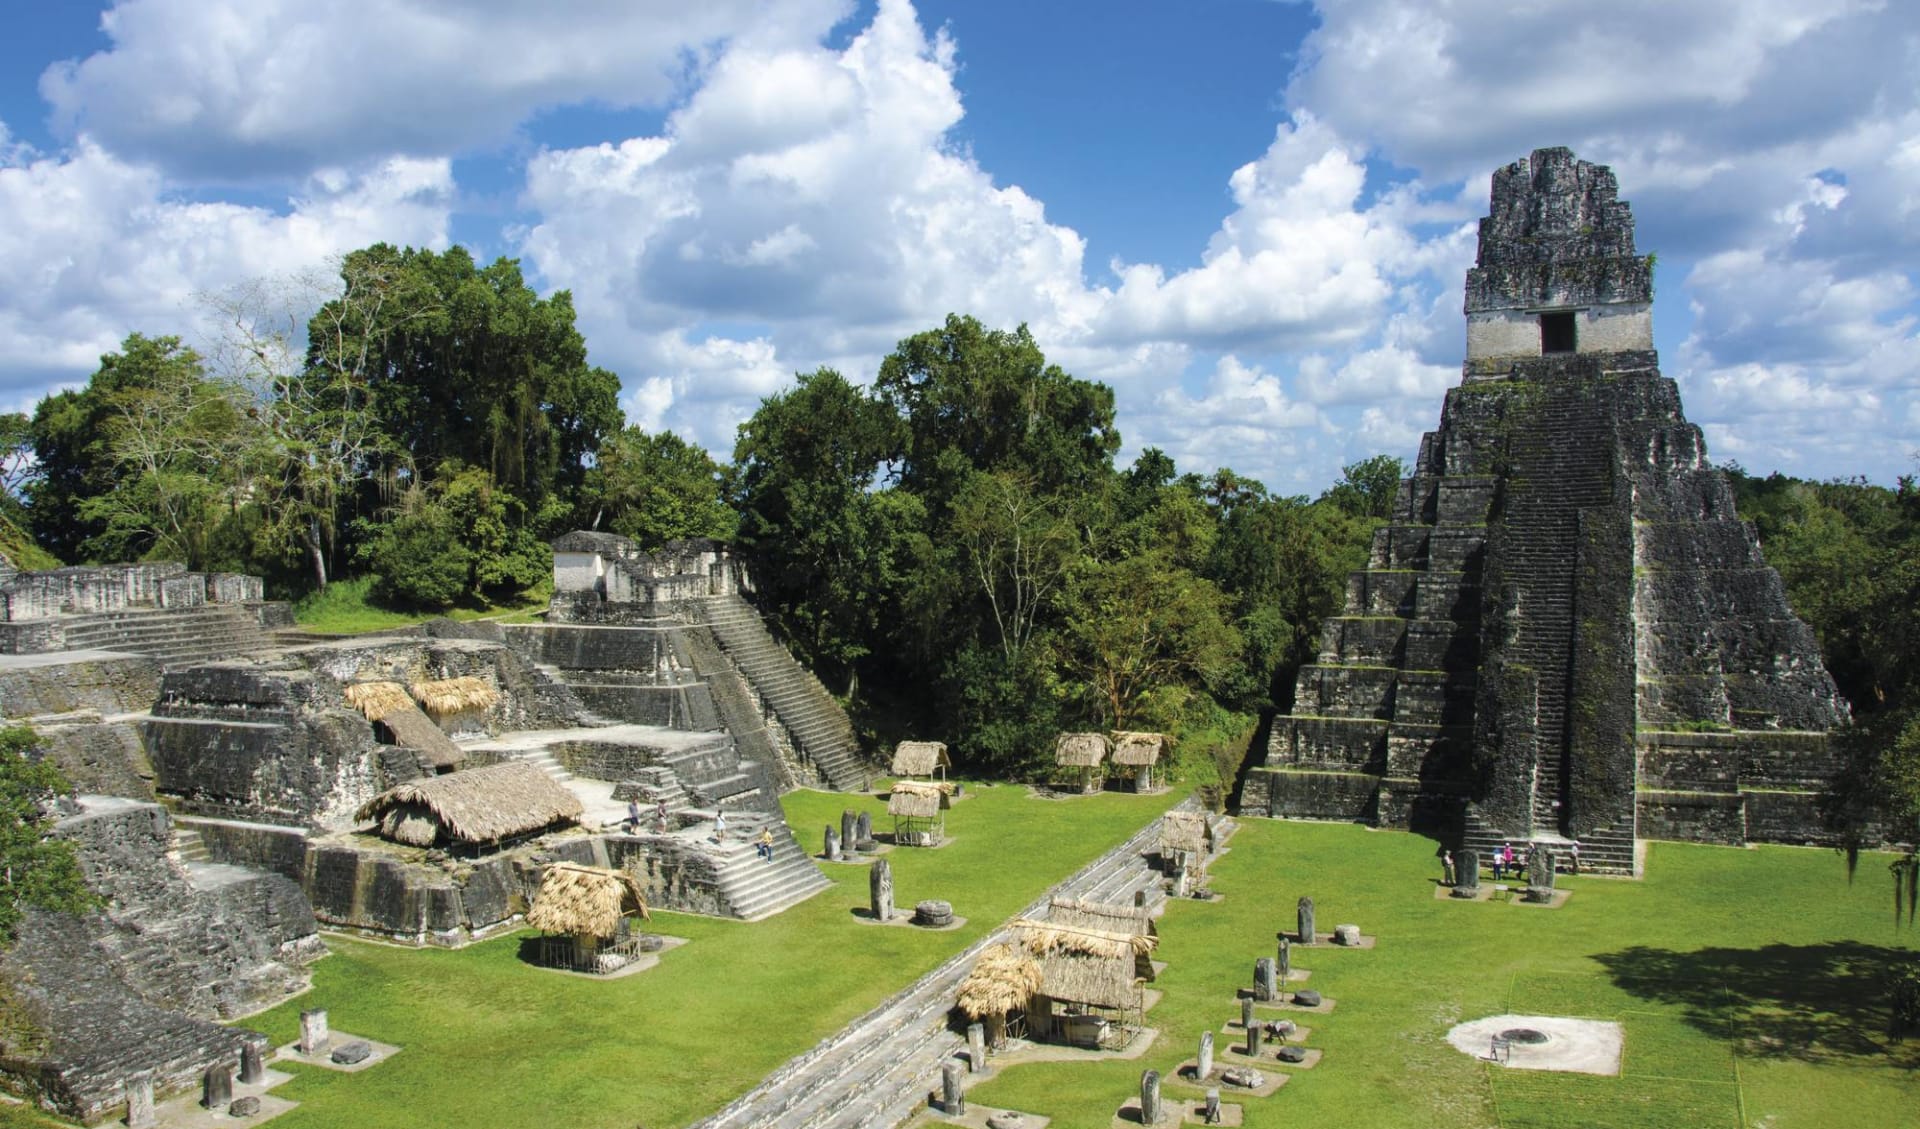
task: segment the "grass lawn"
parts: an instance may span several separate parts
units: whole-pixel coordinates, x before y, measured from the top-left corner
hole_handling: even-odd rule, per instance
[[[1247,820],[1212,873],[1219,903],[1175,902],[1161,921],[1164,997],[1147,1018],[1163,1034],[1142,1060],[1017,1066],[979,1084],[972,1100],[1050,1115],[1057,1129],[1104,1129],[1149,1066],[1167,1074],[1192,1054],[1199,1034],[1237,1019],[1236,995],[1304,895],[1314,896],[1322,929],[1350,920],[1380,939],[1374,950],[1295,949],[1295,964],[1337,1008],[1307,1021],[1325,1058],[1267,1099],[1243,1099],[1248,1127],[1326,1125],[1543,1129],[1868,1129],[1920,1125],[1920,1040],[1888,1048],[1879,979],[1888,960],[1911,953],[1916,934],[1894,928],[1882,857],[1866,857],[1852,888],[1833,852],[1784,848],[1732,849],[1653,843],[1647,880],[1565,879],[1574,896],[1562,909],[1434,900],[1434,844],[1413,836],[1348,826]],[[610,982],[559,975],[523,965],[512,937],[444,953],[335,939],[309,994],[246,1022],[284,1043],[296,1037],[300,1008],[326,1006],[335,1029],[403,1046],[398,1057],[352,1077],[300,1066],[276,1093],[303,1103],[275,1128],[448,1125],[672,1128],[693,1122],[973,940],[1172,803],[1173,797],[1104,796],[1048,802],[1006,785],[980,789],[949,812],[949,847],[891,852],[898,903],[948,897],[969,923],[950,934],[873,928],[852,915],[867,902],[865,867],[828,866],[837,887],[757,925],[661,912],[654,928],[690,940],[649,971]],[[1454,1023],[1506,1011],[1617,1019],[1626,1031],[1623,1075],[1606,1077],[1504,1070],[1455,1052],[1443,1039]],[[810,848],[844,806],[863,806],[888,828],[880,800],[807,792],[785,798],[789,816]],[[0,1109],[0,1125],[40,1123]],[[1199,1093],[1168,1080],[1169,1100]]]
[[[283,1044],[296,1038],[301,1008],[326,1007],[334,1029],[399,1045],[405,1050],[376,1068],[353,1076],[295,1065],[296,1078],[274,1092],[303,1104],[274,1122],[275,1129],[444,1125],[666,1128],[710,1114],[768,1073],[995,927],[1051,885],[1144,825],[1177,798],[1106,795],[1064,802],[1031,799],[1022,787],[975,788],[947,814],[950,845],[934,851],[898,849],[890,853],[898,902],[947,897],[968,924],[950,933],[862,925],[851,912],[867,903],[866,867],[828,865],[837,886],[772,919],[753,924],[657,912],[653,929],[691,942],[665,953],[658,968],[606,982],[538,970],[519,961],[517,940],[503,937],[455,952],[410,950],[370,943],[330,939],[335,954],[316,965],[314,991],[246,1022]],[[882,800],[801,791],[786,798],[787,814],[810,850],[844,806],[873,811],[877,829],[890,829]]]
[[[304,629],[331,634],[359,634],[388,631],[437,618],[468,620],[485,618],[508,622],[533,622],[548,608],[549,596],[544,586],[515,601],[499,605],[459,605],[441,612],[399,610],[382,605],[372,597],[375,577],[363,576],[334,581],[321,591],[309,593],[292,604],[295,622]]]
[[[1304,1020],[1326,1057],[1267,1099],[1244,1099],[1247,1126],[1334,1124],[1361,1126],[1640,1129],[1883,1127],[1920,1125],[1920,1040],[1888,1051],[1879,981],[1889,960],[1915,945],[1911,930],[1896,931],[1881,859],[1863,858],[1859,885],[1846,887],[1841,861],[1833,852],[1790,848],[1731,849],[1655,843],[1645,881],[1571,878],[1572,899],[1561,909],[1433,900],[1434,844],[1423,838],[1346,826],[1249,820],[1212,871],[1217,904],[1175,903],[1161,921],[1164,999],[1147,1016],[1162,1037],[1140,1061],[1019,1066],[969,1091],[975,1101],[1048,1114],[1055,1129],[1103,1129],[1149,1067],[1169,1076],[1210,1027],[1223,1047],[1237,1041],[1219,1033],[1238,1013],[1235,988],[1251,984],[1254,959],[1273,953],[1275,931],[1293,928],[1297,898],[1314,896],[1320,929],[1350,920],[1380,939],[1373,950],[1294,949],[1294,965],[1312,971],[1308,985],[1338,1003],[1333,1013]],[[1457,1022],[1507,1012],[1617,1019],[1626,1033],[1623,1074],[1612,1078],[1494,1068],[1451,1049],[1443,1036]],[[1199,1095],[1168,1081],[1167,1095]]]

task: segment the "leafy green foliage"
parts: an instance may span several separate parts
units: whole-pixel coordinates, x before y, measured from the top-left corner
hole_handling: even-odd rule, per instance
[[[113,513],[98,502],[117,492],[135,470],[115,447],[116,421],[152,396],[170,396],[177,401],[194,399],[194,394],[178,395],[176,389],[203,389],[207,381],[200,356],[175,337],[149,337],[135,332],[125,339],[119,352],[106,355],[84,389],[63,391],[43,399],[35,409],[30,426],[35,472],[23,484],[32,530],[39,543],[60,559],[72,561],[109,558],[136,559],[152,546],[151,537],[132,520],[123,520],[117,532],[108,533]]]
[[[0,727],[0,942],[10,943],[15,937],[26,906],[79,914],[98,904],[98,898],[88,890],[70,842],[50,837],[45,805],[55,796],[71,790],[53,762],[31,756],[38,738],[29,726]]]
[[[595,467],[589,472],[587,489],[612,532],[631,538],[643,549],[654,550],[673,540],[696,538],[732,540],[738,528],[738,516],[725,502],[721,469],[704,450],[669,432],[650,434],[630,425],[600,448]]]
[[[950,314],[942,327],[903,340],[881,366],[874,386],[879,397],[906,422],[906,440],[902,450],[901,483],[929,500],[936,511],[959,490],[968,471],[1010,471],[1029,478],[1040,494],[1097,488],[1111,472],[1110,461],[1121,440],[1114,426],[1114,395],[1105,385],[1076,379],[1047,362],[1024,324],[1013,331],[987,330],[973,317]]]
[[[350,293],[320,309],[310,329],[310,367],[337,384],[364,382],[374,412],[401,458],[417,468],[456,464],[484,468],[533,515],[548,496],[566,498],[570,506],[548,515],[555,527],[582,524],[586,516],[575,512],[592,454],[620,425],[617,376],[586,364],[586,343],[575,327],[570,294],[564,290],[542,299],[525,282],[517,261],[502,258],[483,268],[459,245],[444,252],[378,245],[347,255],[342,272]],[[338,304],[351,299],[354,278],[385,277],[393,295],[368,317],[345,315]]]
[[[548,550],[519,519],[522,506],[518,498],[496,485],[484,469],[449,467],[425,487],[408,493],[396,518],[379,526],[363,547],[363,559],[381,576],[380,593],[403,604],[429,608],[446,608],[463,599],[494,600],[531,588],[547,576],[552,563]]]
[[[1733,466],[1727,468],[1741,515],[1757,527],[1768,563],[1780,572],[1793,608],[1815,631],[1827,666],[1853,709],[1854,727],[1841,741],[1849,761],[1836,815],[1861,837],[1920,843],[1920,484],[1904,476],[1892,490],[1855,479],[1812,483],[1776,474],[1759,480]]]

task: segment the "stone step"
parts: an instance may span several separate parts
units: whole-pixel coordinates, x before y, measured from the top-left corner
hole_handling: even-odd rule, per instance
[[[170,852],[175,860],[183,865],[189,863],[205,863],[213,861],[211,855],[200,834],[196,829],[182,826],[177,823],[172,826],[173,838],[173,848]]]

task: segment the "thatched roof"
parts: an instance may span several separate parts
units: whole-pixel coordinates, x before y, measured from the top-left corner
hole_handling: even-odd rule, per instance
[[[1154,765],[1165,750],[1168,738],[1163,734],[1147,732],[1116,731],[1113,735],[1114,746],[1111,760],[1117,765],[1148,766]]]
[[[347,704],[357,709],[372,722],[387,729],[394,743],[415,751],[427,763],[436,768],[457,766],[465,761],[465,752],[420,710],[401,684],[391,681],[373,681],[350,684],[345,688],[343,696]]]
[[[1090,732],[1060,734],[1057,740],[1055,753],[1057,765],[1073,767],[1095,767],[1101,764],[1109,751],[1109,742],[1105,734]]]
[[[1013,921],[1010,926],[1018,930],[1021,942],[1032,956],[1041,956],[1062,952],[1078,955],[1131,958],[1138,953],[1151,953],[1157,945],[1157,938],[1147,934],[1077,925],[1055,920],[1039,920],[1020,918]]]
[[[1158,936],[1148,908],[1128,905],[1056,897],[1051,900],[1047,921],[1056,925],[1118,933]]]
[[[606,938],[616,935],[620,921],[630,912],[647,919],[650,915],[637,880],[628,871],[562,862],[549,864],[526,916],[527,924],[544,932],[583,935]]]
[[[1170,811],[1163,815],[1160,827],[1160,845],[1162,850],[1179,850],[1205,853],[1211,850],[1213,843],[1212,827],[1206,815],[1200,812]]]
[[[1070,926],[1058,922],[1018,919],[1013,922],[1025,950],[1037,960],[1043,976],[1042,992],[1051,998],[1104,1007],[1129,1008],[1138,1006],[1142,997],[1136,963],[1154,949],[1158,939],[1144,935]]]
[[[418,828],[399,836],[387,827],[389,814],[415,822],[427,817],[449,839],[472,844],[491,843],[507,837],[537,831],[557,822],[579,820],[584,808],[577,797],[533,765],[518,760],[509,762],[406,782],[369,801],[355,814],[358,820],[382,819],[382,832],[409,842],[418,842]]]
[[[1047,920],[1052,925],[1143,937],[1157,945],[1157,931],[1149,911],[1144,907],[1057,897],[1051,900]],[[1143,948],[1135,946],[1133,975],[1148,982],[1156,978],[1150,954],[1152,945]]]
[[[935,816],[938,812],[951,806],[948,798],[952,790],[949,784],[917,781],[898,781],[893,785],[888,804],[888,814],[913,818],[929,818]]]
[[[439,718],[469,710],[489,708],[499,700],[498,691],[485,680],[472,676],[463,676],[444,680],[415,682],[411,687],[412,695],[428,713]]]
[[[951,768],[946,744],[942,742],[926,741],[901,741],[896,747],[890,771],[895,776],[930,775],[938,768]]]
[[[397,709],[414,708],[414,702],[400,683],[392,681],[369,681],[350,684],[345,687],[343,695],[346,704],[358,710],[370,721],[378,722]]]
[[[1041,988],[1044,979],[1039,964],[1020,949],[1008,944],[998,944],[985,948],[959,989],[958,1006],[971,1018],[978,1019],[988,1015],[1004,1015],[1013,1010],[1025,1008],[1033,994]]]

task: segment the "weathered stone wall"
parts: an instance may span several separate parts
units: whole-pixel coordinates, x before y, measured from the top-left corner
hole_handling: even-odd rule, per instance
[[[677,911],[727,916],[732,911],[721,890],[713,858],[692,845],[672,838],[615,835],[605,838],[607,864],[632,872],[641,884],[650,906]]]
[[[159,694],[160,666],[153,658],[129,656],[95,658],[79,662],[50,661],[42,657],[24,657],[0,663],[0,708],[10,718],[20,718],[90,709],[109,714],[144,711],[152,706]]]
[[[1539,356],[1543,354],[1539,313],[1508,309],[1471,314],[1467,324],[1467,356],[1477,361]],[[1577,352],[1588,353],[1653,349],[1651,305],[1644,302],[1614,307],[1589,307],[1575,311]]]
[[[470,860],[411,861],[374,846],[363,848],[335,840],[308,843],[304,863],[307,889],[317,917],[330,927],[372,934],[413,944],[457,946],[508,928],[524,911],[539,878],[526,849]]]
[[[250,1043],[265,1049],[268,1039],[255,1031],[226,1027],[146,1001],[135,983],[122,979],[108,955],[95,943],[92,920],[29,909],[16,944],[0,954],[0,995],[6,996],[8,1019],[0,1036],[0,1086],[52,1112],[89,1124],[124,1112],[126,1082],[136,1074],[150,1071],[159,1097],[194,1088],[206,1068],[219,1063],[238,1068],[243,1047]]]
[[[86,711],[55,722],[37,722],[35,728],[43,750],[76,791],[144,800],[155,798],[152,783],[153,771],[145,753],[139,724],[126,721],[105,722],[96,712]]]
[[[232,867],[203,867],[188,873],[167,857],[171,833],[168,815],[159,805],[104,797],[83,797],[83,813],[58,821],[54,834],[71,842],[90,886],[110,898],[104,915],[95,915],[94,942],[122,977],[151,1002],[202,1017],[232,1016],[258,1009],[305,985],[303,962],[319,952],[314,914],[299,886],[281,875]]]

